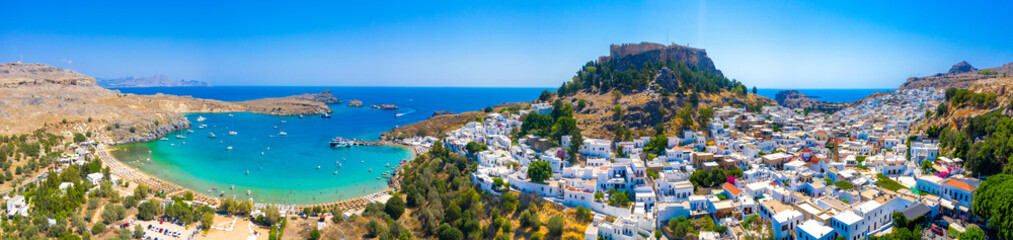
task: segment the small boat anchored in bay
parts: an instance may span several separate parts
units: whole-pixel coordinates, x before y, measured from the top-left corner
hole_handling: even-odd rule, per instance
[[[332,139],[329,144],[332,148],[339,148],[350,147],[353,143],[354,142],[350,141],[344,139],[340,137],[335,137],[337,138]]]

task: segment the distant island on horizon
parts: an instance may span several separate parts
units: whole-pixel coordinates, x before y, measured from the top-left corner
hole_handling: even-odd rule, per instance
[[[175,81],[163,74],[156,74],[152,76],[129,76],[117,78],[97,78],[96,80],[99,86],[106,88],[119,88],[142,87],[208,87],[212,85],[202,81],[192,80],[186,80],[182,79]]]

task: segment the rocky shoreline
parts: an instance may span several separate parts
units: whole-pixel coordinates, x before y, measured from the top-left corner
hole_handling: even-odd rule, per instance
[[[327,90],[313,94],[304,94],[286,97],[260,99],[241,102],[230,102],[164,94],[146,95],[126,94],[100,87],[94,78],[69,70],[42,64],[7,63],[0,66],[0,134],[24,134],[43,128],[52,133],[68,137],[76,133],[90,133],[95,140],[106,143],[121,144],[155,140],[175,131],[187,128],[192,124],[182,115],[189,113],[210,113],[243,112],[277,115],[313,115],[333,112],[328,105],[341,102]]]

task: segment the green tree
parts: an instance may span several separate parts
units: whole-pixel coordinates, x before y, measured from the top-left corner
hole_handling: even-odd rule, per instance
[[[367,234],[372,237],[376,237],[380,235],[380,233],[386,232],[386,230],[380,223],[375,220],[370,220],[367,224],[366,228],[367,230]]]
[[[980,216],[984,219],[988,219],[989,226],[1013,226],[1013,198],[1009,198],[1013,195],[1013,175],[1005,174],[998,174],[989,177],[979,185],[974,194],[973,199],[972,210],[976,215]],[[999,239],[1013,239],[1013,229],[1004,227],[994,228],[996,235]]]
[[[80,133],[74,133],[73,140],[75,142],[83,142],[87,139],[85,135]]]
[[[92,227],[91,232],[93,235],[97,235],[101,234],[104,230],[106,226],[104,223],[100,222],[95,224]]]
[[[844,189],[853,189],[853,187],[854,187],[852,183],[845,181],[838,181],[833,184],[839,188]]]
[[[137,239],[141,239],[143,237],[144,233],[144,229],[138,224],[139,225],[134,225],[133,236],[133,238]]]
[[[313,228],[310,233],[309,235],[309,239],[316,240],[320,239],[321,238],[321,234],[317,228]]]
[[[491,106],[487,106],[484,110],[485,113],[490,113],[494,110]]]
[[[512,214],[516,208],[519,203],[519,200],[515,194],[511,192],[505,192],[500,198],[500,203],[499,208],[503,214]]]
[[[533,182],[537,183],[541,183],[550,178],[552,173],[552,169],[548,161],[536,161],[531,163],[528,169],[527,175]]]
[[[752,89],[752,93],[755,94],[757,94],[757,87],[754,86]]]
[[[404,213],[405,209],[405,202],[401,199],[401,195],[396,193],[392,197],[392,198],[387,201],[385,205],[385,211],[388,215],[394,219],[399,219],[402,214]]]
[[[976,225],[973,225],[973,224],[966,228],[966,230],[959,235],[958,239],[963,240],[985,240],[985,234],[983,230]]]
[[[559,237],[562,235],[564,226],[565,226],[566,222],[561,216],[557,215],[553,216],[549,220],[547,225],[549,230],[548,235],[550,236]]]
[[[441,240],[455,240],[464,239],[464,234],[458,229],[453,227],[446,223],[444,223],[439,227],[438,234],[438,238]]]
[[[468,142],[465,147],[465,148],[469,153],[473,154],[477,154],[477,153],[488,149],[487,145],[480,143],[475,142],[471,141],[473,142]]]
[[[213,226],[214,222],[214,214],[210,212],[205,212],[201,218],[200,222],[203,230],[205,234],[206,234],[209,229]]]
[[[151,201],[146,201],[138,205],[138,218],[144,220],[152,220],[161,213],[161,206]]]

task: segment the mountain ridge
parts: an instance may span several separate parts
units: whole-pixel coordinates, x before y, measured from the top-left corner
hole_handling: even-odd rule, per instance
[[[99,85],[105,88],[119,88],[142,87],[207,87],[212,85],[202,81],[192,80],[186,80],[180,79],[179,81],[175,81],[163,74],[159,73],[151,76],[129,76],[117,78],[100,78],[96,80]]]

